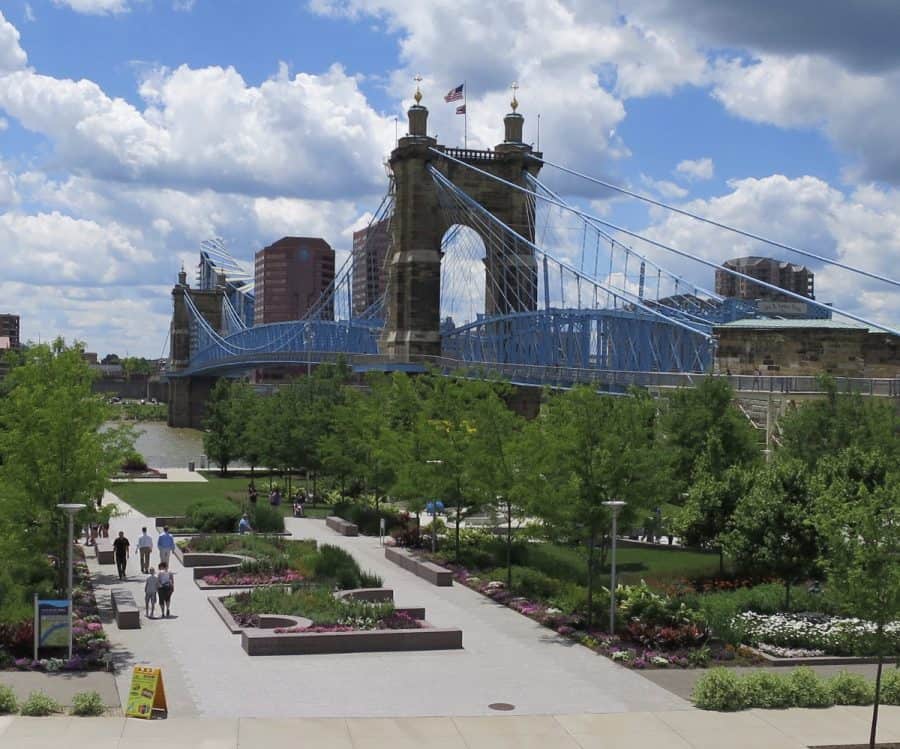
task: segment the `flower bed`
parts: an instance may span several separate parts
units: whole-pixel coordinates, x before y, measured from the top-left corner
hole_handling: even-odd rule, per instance
[[[288,570],[282,573],[274,574],[257,573],[227,572],[207,575],[201,578],[204,587],[211,587],[234,588],[254,587],[266,585],[289,584],[303,580],[303,576],[297,572]]]
[[[75,553],[79,557],[73,567],[73,658],[47,657],[36,660],[23,654],[33,652],[34,635],[33,622],[30,618],[14,625],[0,625],[0,642],[8,643],[8,650],[0,646],[0,668],[46,672],[107,670],[111,663],[109,652],[110,646],[101,622],[88,568],[84,561],[83,550],[78,546]]]
[[[874,652],[875,625],[864,620],[816,614],[762,614],[751,612],[743,612],[736,617],[737,626],[743,631],[745,641],[772,655],[779,657],[807,657],[813,655],[857,656],[871,656]],[[893,652],[900,650],[900,621],[886,626],[886,632],[891,639]],[[791,649],[799,649],[799,653],[792,653]]]

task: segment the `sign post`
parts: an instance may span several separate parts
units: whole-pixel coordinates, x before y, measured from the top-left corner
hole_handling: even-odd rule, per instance
[[[153,667],[135,666],[133,672],[126,710],[126,716],[146,719],[151,719],[153,712],[158,711],[167,714],[167,705],[162,676],[160,668]]]
[[[44,648],[70,648],[71,638],[71,602],[67,600],[40,600],[35,595],[35,660],[39,659],[39,649]]]

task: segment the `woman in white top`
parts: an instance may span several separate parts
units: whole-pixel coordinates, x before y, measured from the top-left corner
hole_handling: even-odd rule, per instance
[[[158,593],[162,617],[170,617],[170,602],[172,594],[174,591],[174,573],[170,572],[167,564],[161,563],[157,574],[158,584]]]

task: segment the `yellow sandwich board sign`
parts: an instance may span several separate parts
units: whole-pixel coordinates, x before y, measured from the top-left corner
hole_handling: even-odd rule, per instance
[[[153,711],[161,711],[167,714],[167,706],[162,676],[161,669],[152,667],[134,666],[126,711],[126,716],[151,719]]]

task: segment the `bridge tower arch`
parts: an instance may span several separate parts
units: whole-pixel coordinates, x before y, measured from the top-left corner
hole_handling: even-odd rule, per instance
[[[511,183],[527,188],[526,174],[536,176],[542,166],[531,146],[522,141],[524,117],[516,111],[518,103],[513,96],[510,113],[504,117],[504,141],[491,150],[459,149],[441,145],[427,133],[428,109],[421,105],[421,93],[417,89],[416,102],[408,111],[408,134],[400,139],[389,160],[395,188],[391,246],[387,269],[385,324],[380,343],[381,352],[403,361],[441,355],[440,306],[441,240],[451,225],[442,210],[436,185],[430,172],[431,166],[522,237],[534,242],[535,199],[439,155],[437,150]],[[485,313],[490,315],[537,310],[538,274],[533,251],[525,242],[498,233],[489,233],[475,223],[470,224],[485,242],[485,271],[493,281],[485,284]]]

